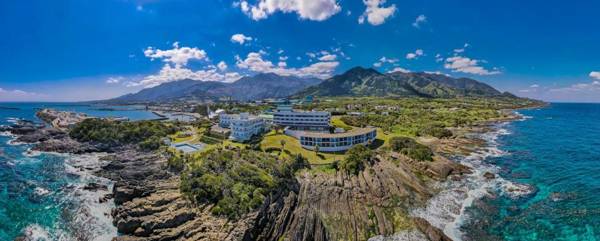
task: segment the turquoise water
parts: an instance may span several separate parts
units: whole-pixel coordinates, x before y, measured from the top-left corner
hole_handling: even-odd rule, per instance
[[[547,108],[519,111],[528,118],[524,121],[513,122],[502,127],[510,134],[500,136],[495,142],[504,153],[484,160],[485,163],[499,167],[499,174],[503,179],[516,183],[528,184],[535,187],[535,193],[514,199],[506,195],[497,195],[487,196],[467,209],[466,214],[470,217],[462,229],[469,240],[600,240],[600,104],[553,104]]]
[[[99,195],[103,192],[96,193],[83,190],[83,186],[91,181],[109,186],[112,184],[107,180],[92,176],[82,170],[78,165],[83,165],[94,156],[79,156],[57,155],[44,153],[31,155],[26,152],[31,145],[17,145],[8,143],[13,138],[9,136],[0,136],[0,240],[11,240],[20,235],[26,233],[35,240],[109,240],[116,232],[107,214],[110,212],[111,204],[98,202]],[[104,111],[92,106],[52,103],[0,103],[0,107],[10,107],[19,109],[0,108],[0,124],[10,124],[13,117],[35,120],[35,109],[49,107],[57,109],[84,112],[92,116],[100,116],[127,117],[134,120],[157,118],[153,113],[129,107],[114,107],[121,109],[114,111]]]

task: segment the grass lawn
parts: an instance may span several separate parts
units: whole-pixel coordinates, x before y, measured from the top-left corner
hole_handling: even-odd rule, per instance
[[[287,155],[285,156],[300,154],[306,158],[312,164],[322,164],[331,163],[337,160],[341,160],[345,158],[346,154],[330,153],[326,153],[320,152],[319,154],[323,156],[324,158],[317,156],[314,151],[309,150],[302,148],[298,140],[292,137],[280,133],[276,134],[273,130],[264,136],[263,140],[260,145],[263,150],[272,147],[277,148],[281,148],[281,140],[285,140],[285,150],[289,151],[290,155],[285,152],[280,153],[280,155]]]
[[[346,130],[347,131],[352,129],[353,127],[349,125],[348,125],[344,122],[341,119],[342,116],[333,116],[331,119],[331,123],[334,127],[338,128],[342,128]]]

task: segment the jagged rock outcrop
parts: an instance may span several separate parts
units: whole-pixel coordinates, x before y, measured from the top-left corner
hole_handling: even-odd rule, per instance
[[[166,160],[159,155],[149,154],[120,153],[111,156],[112,160],[99,174],[117,181],[114,187],[115,202],[119,205],[113,212],[114,222],[121,235],[114,240],[265,240],[273,241],[282,240],[304,241],[313,240],[365,240],[376,235],[391,235],[396,232],[418,228],[407,213],[408,208],[423,204],[431,195],[424,182],[414,175],[409,164],[402,162],[394,163],[386,157],[378,157],[374,164],[357,175],[349,175],[344,172],[329,173],[305,171],[297,176],[296,182],[290,182],[289,186],[266,199],[264,205],[256,211],[248,214],[238,220],[231,220],[211,214],[211,204],[194,205],[179,192],[179,178],[166,170]]]

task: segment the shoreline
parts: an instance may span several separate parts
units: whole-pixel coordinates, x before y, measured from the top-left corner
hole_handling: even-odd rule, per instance
[[[471,207],[475,202],[488,195],[506,195],[516,199],[535,193],[535,188],[529,185],[512,182],[499,176],[500,167],[485,162],[489,158],[498,157],[508,154],[500,149],[500,144],[496,142],[499,137],[512,134],[503,127],[515,121],[524,121],[529,118],[521,114],[517,110],[527,109],[544,108],[549,105],[510,109],[511,115],[507,118],[496,120],[490,120],[457,130],[463,132],[467,140],[484,140],[474,150],[467,154],[463,153],[450,158],[453,162],[467,166],[474,172],[458,180],[447,180],[442,182],[434,183],[432,187],[441,190],[427,201],[427,205],[423,208],[414,209],[410,212],[412,216],[424,218],[435,227],[441,230],[454,241],[462,241],[465,234],[461,229],[465,222],[469,220],[466,210]]]
[[[101,169],[106,163],[100,160],[107,153],[88,153],[80,154],[33,150],[33,146],[30,146],[20,154],[28,158],[35,158],[42,162],[45,160],[39,156],[48,155],[60,157],[64,166],[65,174],[77,179],[67,182],[65,186],[57,190],[49,190],[42,187],[36,187],[34,191],[37,196],[44,197],[55,194],[58,201],[52,205],[68,205],[61,208],[69,215],[70,219],[63,220],[51,227],[46,227],[36,223],[30,223],[21,230],[21,235],[14,240],[51,240],[55,239],[64,240],[71,240],[77,238],[94,241],[108,241],[118,236],[117,230],[113,223],[111,212],[116,206],[112,200],[107,198],[112,195],[112,191],[115,181],[96,175],[95,172]],[[19,142],[15,141],[20,135],[2,131],[2,136],[8,137],[6,144],[12,146],[35,145],[40,142],[33,143]]]
[[[438,229],[455,241],[461,240],[462,235],[460,228],[466,219],[465,210],[481,197],[491,193],[487,191],[493,189],[498,190],[511,188],[518,191],[526,189],[504,180],[497,175],[498,170],[491,165],[485,165],[484,160],[491,156],[503,154],[494,143],[498,136],[508,134],[504,132],[502,126],[513,121],[523,120],[525,117],[519,114],[516,109],[511,111],[511,115],[502,119],[490,120],[474,124],[470,126],[460,128],[459,132],[464,132],[465,137],[450,140],[459,143],[463,139],[471,135],[475,136],[479,135],[486,136],[484,144],[471,151],[469,155],[465,155],[458,159],[454,158],[448,158],[454,163],[464,165],[472,169],[474,173],[461,175],[457,179],[449,178],[444,181],[435,181],[433,186],[428,185],[434,195],[426,201],[423,208],[412,208],[407,210],[412,218],[421,218],[430,224],[432,228]],[[136,203],[125,204],[116,202],[114,185],[119,181],[112,176],[110,167],[100,173],[88,167],[73,165],[74,170],[78,168],[87,175],[97,178],[103,178],[110,181],[113,185],[106,185],[109,191],[104,195],[112,193],[113,197],[103,203],[109,203],[113,206],[108,209],[99,208],[87,211],[100,219],[106,218],[102,223],[108,223],[115,235],[101,237],[94,240],[107,240],[117,236],[116,230],[124,227],[118,225],[128,225],[126,218],[128,213],[126,209]],[[394,234],[389,237],[406,237],[410,240],[419,237],[424,237],[413,231],[411,232]],[[65,161],[65,165],[69,165],[67,160],[99,154],[65,154],[70,156]],[[143,181],[139,188],[150,188],[154,180]],[[101,159],[96,158],[95,162],[96,168],[102,169]],[[492,181],[485,177],[488,172],[493,173],[494,177]],[[97,200],[103,197],[96,191],[90,191],[98,195],[93,198]],[[450,201],[454,201],[452,206],[439,206]],[[121,210],[119,217],[115,217],[115,209]],[[133,167],[137,161],[133,159],[129,161]],[[457,149],[453,154],[460,156],[461,152]],[[523,191],[521,195],[527,195],[527,191]],[[111,160],[104,160],[106,165]],[[378,240],[376,235],[373,240]],[[79,159],[79,162],[87,160]],[[530,108],[540,108],[536,106]],[[133,186],[134,190],[138,187]],[[112,216],[110,213],[112,208]]]

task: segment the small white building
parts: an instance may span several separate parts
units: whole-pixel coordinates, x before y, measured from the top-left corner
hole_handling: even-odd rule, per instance
[[[231,140],[241,142],[250,140],[253,136],[262,133],[265,129],[265,123],[263,119],[259,117],[251,115],[247,113],[242,113],[240,114],[223,114],[219,115],[219,126],[223,128],[229,128],[231,131],[229,138]]]

